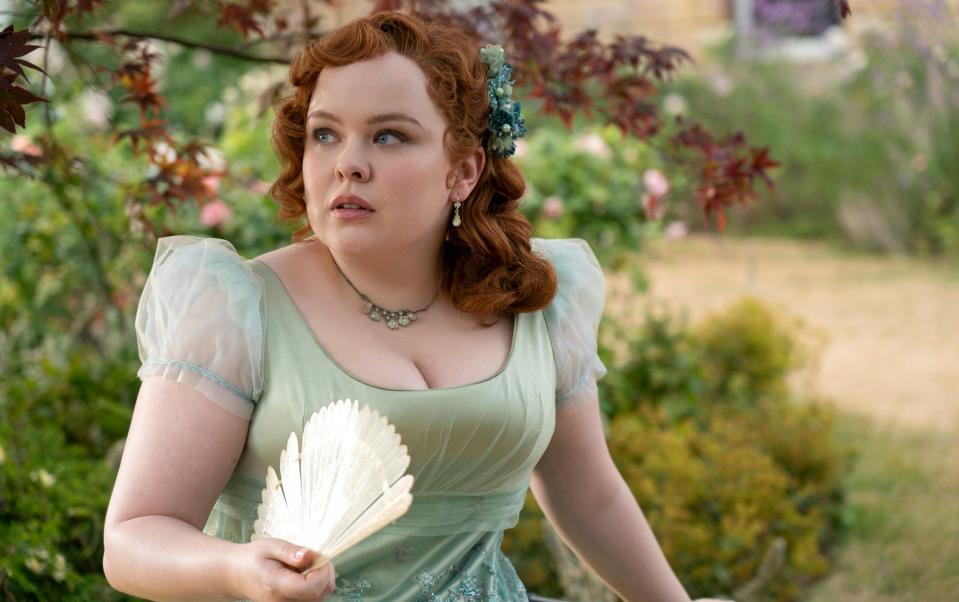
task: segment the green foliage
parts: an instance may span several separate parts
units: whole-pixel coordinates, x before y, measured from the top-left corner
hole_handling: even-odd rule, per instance
[[[652,308],[646,311],[640,331],[627,335],[626,360],[614,366],[611,362],[613,357],[611,353],[603,361],[612,368],[599,384],[601,405],[606,415],[611,417],[626,412],[632,412],[640,405],[654,405],[662,407],[669,415],[678,418],[697,413],[708,386],[700,360],[699,346],[684,319],[677,318],[666,308]],[[610,327],[616,328],[610,321]]]
[[[816,349],[809,343],[800,321],[783,317],[757,300],[748,297],[690,327],[663,309],[650,309],[637,332],[628,333],[626,360],[611,366],[601,385],[601,397],[609,422],[607,437],[613,459],[648,519],[671,564],[686,587],[695,597],[734,592],[755,577],[760,564],[777,537],[787,542],[785,565],[762,590],[762,600],[795,600],[810,581],[824,575],[829,568],[826,553],[839,528],[843,496],[840,479],[847,455],[834,440],[834,414],[829,404],[791,401],[786,384],[789,375],[813,359]],[[529,589],[561,597],[540,529],[542,514],[530,494],[517,527],[508,532],[504,543]]]
[[[631,138],[624,138],[615,127],[597,128],[582,127],[569,131],[554,124],[534,130],[523,140],[527,150],[517,155],[517,161],[527,179],[528,189],[521,206],[534,228],[535,235],[547,238],[577,237],[587,240],[603,264],[609,268],[630,270],[636,283],[642,288],[645,279],[632,260],[642,249],[647,238],[659,232],[660,224],[645,217],[642,205],[642,198],[645,190],[643,176],[645,170],[661,168],[662,164],[650,147]]]
[[[823,550],[834,536],[836,514],[841,495],[838,480],[841,455],[832,439],[833,415],[825,405],[794,405],[775,403],[748,410],[714,411],[701,427],[690,421],[675,423],[662,410],[648,409],[615,417],[610,425],[609,447],[616,463],[648,519],[669,561],[693,597],[732,592],[753,578],[776,536],[784,538],[788,549],[785,566],[765,588],[763,600],[796,600],[803,584],[828,572],[828,562]],[[806,448],[817,450],[810,458],[803,455]]]
[[[707,397],[719,403],[749,405],[760,399],[781,399],[787,394],[786,379],[789,374],[803,367],[811,358],[811,350],[804,346],[801,337],[803,322],[797,318],[788,319],[776,314],[757,298],[746,297],[725,310],[706,319],[695,332],[701,353],[701,363],[704,377],[708,383]]]
[[[747,125],[753,144],[770,147],[782,167],[774,171],[775,190],[763,194],[761,201],[731,214],[730,234],[742,233],[827,238],[869,251],[906,252],[922,255],[959,256],[959,90],[959,46],[952,35],[958,22],[954,15],[939,15],[940,23],[931,22],[920,6],[914,18],[863,36],[860,47],[855,47],[829,65],[794,65],[783,60],[739,61],[730,53],[716,53],[717,66],[704,76],[684,78],[667,87],[684,100],[689,112],[713,130]]]
[[[35,359],[36,365],[27,366],[0,390],[0,488],[0,587],[7,599],[24,600],[76,599],[81,600],[126,600],[108,587],[102,575],[102,542],[103,520],[117,466],[105,460],[116,441],[126,434],[136,383],[129,378],[136,368],[135,357],[127,353],[91,361],[90,349],[77,344],[61,354],[53,350]]]
[[[131,199],[143,201],[139,180],[148,166],[127,147],[106,145],[107,132],[89,119],[83,108],[85,89],[64,84],[57,88],[55,104],[62,118],[53,127],[59,145],[86,158],[68,169],[56,162],[33,179],[0,177],[0,244],[3,260],[0,282],[0,369],[6,377],[0,383],[0,598],[20,600],[129,600],[109,587],[102,574],[103,520],[116,472],[118,445],[126,434],[139,384],[135,375],[139,364],[133,322],[137,299],[152,263],[154,244],[149,234],[134,227],[128,213]],[[200,221],[200,207],[188,203],[169,211],[161,205],[142,205],[151,218],[176,232],[225,237],[248,257],[282,245],[290,231],[274,217],[275,209],[265,195],[265,183],[277,169],[268,143],[270,115],[258,116],[241,89],[233,94],[231,110],[221,132],[224,162],[231,167],[231,175],[219,182],[219,195],[231,206],[232,215],[220,224],[206,228]],[[44,145],[43,135],[29,129],[25,135]],[[112,149],[108,152],[82,152],[83,148]]]

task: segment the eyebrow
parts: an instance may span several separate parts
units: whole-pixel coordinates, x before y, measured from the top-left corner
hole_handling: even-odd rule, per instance
[[[367,120],[367,124],[372,124],[391,121],[402,121],[410,123],[419,127],[425,129],[415,118],[405,113],[399,112],[393,112],[373,116]],[[324,118],[337,123],[342,124],[342,120],[338,117],[326,111],[318,110],[309,111],[307,118]]]

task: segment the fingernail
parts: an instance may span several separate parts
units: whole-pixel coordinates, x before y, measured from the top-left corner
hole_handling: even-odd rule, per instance
[[[295,554],[295,558],[300,559],[304,556],[306,552],[306,548],[300,548]]]

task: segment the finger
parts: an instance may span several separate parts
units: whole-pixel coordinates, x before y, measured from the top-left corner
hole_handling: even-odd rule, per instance
[[[304,575],[309,580],[317,580],[325,582],[334,583],[335,585],[335,570],[331,562],[327,561],[325,564]]]
[[[307,547],[301,546],[284,540],[276,539],[272,541],[272,545],[269,550],[270,556],[292,567],[302,570],[310,564],[315,556],[316,552]]]
[[[336,586],[335,581],[335,572],[329,564],[307,576],[307,581],[316,583],[322,587],[319,601],[324,599],[335,590]]]
[[[278,564],[268,577],[277,595],[283,599],[300,600],[313,600],[323,595],[328,588],[329,583],[327,575],[319,571],[314,574],[304,576],[297,571]]]

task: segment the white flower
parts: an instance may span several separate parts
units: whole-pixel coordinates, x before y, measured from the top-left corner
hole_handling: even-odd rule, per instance
[[[203,169],[213,171],[223,171],[226,166],[226,161],[223,152],[218,148],[211,146],[204,146],[204,152],[197,155],[197,165]]]
[[[173,163],[177,158],[177,154],[174,148],[170,146],[166,141],[160,140],[153,147],[153,152],[157,159],[169,163]]]
[[[82,114],[89,124],[99,129],[105,129],[109,124],[112,103],[109,96],[98,90],[88,88],[80,95],[79,102]]]
[[[48,488],[55,484],[57,478],[46,470],[41,468],[30,472],[30,478],[34,481],[39,481],[43,486]]]
[[[607,144],[599,134],[595,133],[591,133],[584,136],[578,136],[574,143],[574,147],[580,150],[588,152],[603,159],[607,159],[611,156],[611,152]]]
[[[213,57],[211,52],[205,49],[197,49],[193,51],[191,62],[193,67],[199,70],[205,70],[211,66]]]
[[[677,93],[668,93],[663,100],[663,110],[666,114],[673,115],[683,114],[686,110],[687,104],[684,97]]]
[[[31,571],[37,574],[42,574],[44,566],[41,561],[34,557],[26,559],[25,563],[26,567]]]
[[[734,84],[731,78],[725,73],[721,71],[717,71],[708,80],[712,90],[717,96],[726,97],[733,92]]]
[[[221,102],[214,102],[207,106],[204,112],[204,116],[206,120],[214,124],[220,124],[224,122],[226,115],[226,106]]]
[[[56,553],[54,560],[54,566],[52,574],[53,578],[58,581],[64,581],[66,576],[66,563],[65,558],[61,553]]]
[[[25,564],[29,570],[37,574],[42,574],[46,566],[46,562],[49,558],[49,554],[46,549],[40,548],[31,548],[27,550],[28,557]]]

